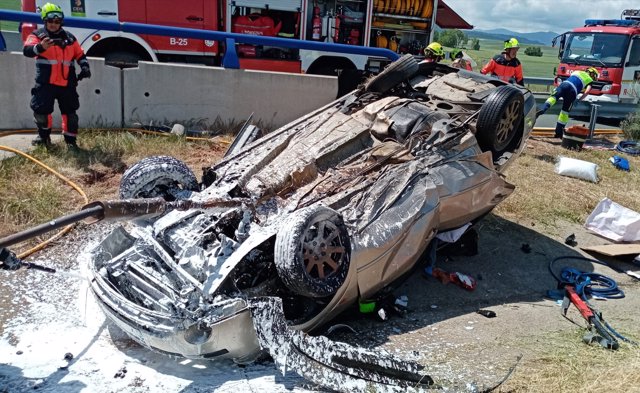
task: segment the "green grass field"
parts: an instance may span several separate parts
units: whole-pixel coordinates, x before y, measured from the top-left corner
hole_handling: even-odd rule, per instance
[[[0,0],[0,9],[20,10],[21,4],[20,0]],[[9,31],[18,31],[18,22],[9,22],[0,20],[0,30]]]
[[[525,76],[536,77],[553,77],[554,68],[558,65],[558,49],[550,46],[528,45],[523,45],[517,54],[523,66],[523,71]],[[465,50],[465,52],[475,60],[480,68],[485,64],[495,55],[499,53],[503,50],[503,41],[480,39],[480,50]],[[524,54],[525,49],[530,46],[537,46],[541,47],[543,53],[543,57],[528,56]]]

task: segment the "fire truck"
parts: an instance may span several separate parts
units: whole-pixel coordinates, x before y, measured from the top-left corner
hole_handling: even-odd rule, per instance
[[[172,0],[56,0],[67,16],[82,17],[101,20],[138,23],[280,37],[292,39],[388,48],[398,53],[411,53],[419,56],[432,37],[434,20],[443,28],[473,28],[441,0],[183,0],[179,2]],[[219,66],[225,51],[217,41],[73,28],[67,28],[75,35],[88,56],[105,58],[107,64],[126,66],[136,64],[138,60],[168,62],[196,63]],[[339,70],[369,70],[376,73],[384,64],[384,59],[337,53],[249,45],[238,43],[236,50],[240,58],[240,68],[283,72],[337,75]],[[22,0],[22,11],[35,12],[48,0]],[[23,39],[38,26],[23,22],[21,29]]]
[[[631,107],[639,103],[640,93],[640,9],[627,9],[622,12],[621,19],[587,19],[583,27],[576,28],[554,39],[553,44],[559,39],[559,55],[560,63],[558,67],[554,83],[558,85],[569,77],[570,73],[576,70],[583,70],[589,67],[595,67],[600,73],[599,80],[594,82],[590,95],[586,100],[591,102],[627,104]]]

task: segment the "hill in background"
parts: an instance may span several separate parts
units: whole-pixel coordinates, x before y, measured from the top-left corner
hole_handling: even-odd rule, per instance
[[[553,32],[544,32],[522,33],[500,28],[501,29],[481,30],[477,29],[471,30],[465,30],[464,32],[469,37],[488,39],[502,41],[504,41],[514,37],[519,40],[521,44],[536,45],[541,45],[550,46],[553,38],[560,34]]]

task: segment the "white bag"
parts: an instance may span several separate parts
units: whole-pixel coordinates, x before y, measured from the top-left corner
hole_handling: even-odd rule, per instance
[[[597,173],[598,165],[594,163],[567,157],[559,156],[555,168],[555,172],[561,175],[577,178],[597,183],[598,181]]]
[[[604,237],[617,242],[631,242],[640,241],[640,213],[635,212],[616,203],[607,198],[601,200],[585,222],[585,228],[594,232]]]

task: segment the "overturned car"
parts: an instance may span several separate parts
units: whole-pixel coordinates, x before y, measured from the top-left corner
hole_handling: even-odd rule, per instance
[[[184,163],[167,156],[149,157],[130,167],[121,179],[121,198],[156,198],[197,203],[198,208],[170,210],[161,215],[130,221],[111,232],[91,253],[92,291],[108,317],[135,340],[154,350],[171,355],[192,358],[231,358],[238,362],[250,362],[266,349],[280,367],[289,367],[316,382],[340,391],[355,380],[358,387],[387,387],[401,391],[434,383],[429,377],[419,375],[419,366],[304,334],[322,325],[360,299],[367,299],[411,271],[437,232],[456,228],[481,218],[514,191],[501,173],[521,151],[535,121],[535,101],[530,91],[478,74],[435,64],[418,64],[410,55],[397,61],[355,91],[275,131],[254,140],[245,133],[221,162],[205,170],[201,185]]]

